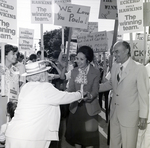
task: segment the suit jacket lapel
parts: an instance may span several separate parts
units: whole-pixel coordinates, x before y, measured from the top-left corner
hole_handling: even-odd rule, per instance
[[[119,82],[118,81],[118,85],[125,79],[128,74],[129,74],[130,70],[132,70],[133,62],[131,58],[126,68],[123,70],[122,75]]]

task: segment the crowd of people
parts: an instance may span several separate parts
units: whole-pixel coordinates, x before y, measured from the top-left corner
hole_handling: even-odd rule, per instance
[[[18,48],[11,45],[5,45],[5,67],[1,65],[0,68],[0,73],[4,76],[5,84],[5,95],[0,95],[0,124],[1,128],[0,135],[0,143],[6,147],[4,148],[62,148],[61,141],[64,130],[64,126],[62,123],[65,119],[65,138],[68,143],[76,148],[99,148],[100,146],[98,124],[99,122],[98,117],[102,107],[102,98],[105,98],[106,121],[109,125],[110,131],[109,136],[110,134],[110,148],[150,148],[150,140],[149,93],[149,89],[150,68],[149,63],[145,66],[135,61],[131,57],[131,51],[129,43],[125,41],[119,41],[114,44],[113,49],[113,53],[114,61],[111,67],[107,64],[107,73],[103,68],[104,63],[96,61],[92,48],[87,46],[83,46],[78,49],[76,54],[71,54],[69,59],[61,52],[54,52],[50,58],[44,50],[44,58],[41,57],[42,55],[40,50],[35,54],[31,54],[28,59],[25,59],[23,54],[18,51]],[[18,89],[17,99],[8,98],[10,89],[10,83]],[[15,106],[11,111],[15,114],[11,115],[10,109],[14,104]],[[7,120],[6,115],[9,115],[11,120]]]

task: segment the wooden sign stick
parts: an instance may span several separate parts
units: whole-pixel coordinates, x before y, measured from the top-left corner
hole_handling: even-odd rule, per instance
[[[112,49],[113,51],[113,46],[117,40],[118,30],[118,20],[115,20],[114,31],[112,45],[110,51],[109,65],[110,70],[111,69],[113,61],[113,53]]]
[[[44,44],[43,41],[44,43],[43,39],[44,41],[43,37],[44,39],[43,32],[43,24],[40,24],[41,34],[41,50],[40,48],[41,52],[41,60],[44,60]]]
[[[67,49],[67,53],[66,57],[67,61],[66,65],[68,66],[68,59],[69,55],[70,45],[72,33],[72,28],[70,26],[69,31],[68,44]]]

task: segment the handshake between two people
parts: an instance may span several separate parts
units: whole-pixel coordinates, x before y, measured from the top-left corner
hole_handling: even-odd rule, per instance
[[[93,101],[93,97],[91,93],[86,91],[87,92],[82,92],[81,95],[82,93],[82,97],[78,102],[80,103],[82,101],[86,101],[84,102],[91,103]]]

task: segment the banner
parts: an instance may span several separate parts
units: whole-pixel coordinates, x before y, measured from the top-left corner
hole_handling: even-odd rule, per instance
[[[11,43],[17,43],[17,16],[16,17],[17,13],[17,1],[15,0],[1,0],[0,3],[0,42]]]
[[[100,19],[115,19],[113,20],[118,19],[117,4],[116,0],[101,0],[100,3],[99,18]]]
[[[89,17],[90,11],[90,7],[77,5],[65,3],[59,3],[58,6],[59,6],[59,10],[57,14],[57,12],[55,12],[54,25],[64,26],[68,27],[81,28],[87,28],[88,24]]]
[[[52,8],[52,0],[31,0],[31,21],[32,23],[41,24],[51,24],[53,23]]]
[[[118,11],[119,23],[119,32],[123,34],[124,33],[129,33],[141,31],[143,30],[143,0],[126,1],[124,0],[117,0]]]
[[[34,30],[32,29],[19,28],[19,50],[22,51],[31,51],[29,50],[33,49],[33,42],[34,34]]]
[[[150,2],[146,2],[148,3],[144,3],[144,26],[150,26]]]
[[[107,39],[106,31],[102,31],[104,32],[100,32],[88,34],[82,34],[79,36],[77,38],[78,47],[85,46],[83,45],[90,46],[92,48],[95,53],[100,52],[106,52],[108,48]]]
[[[75,42],[70,42],[70,49],[69,47],[70,51],[69,49],[69,54],[76,54],[77,50],[77,43]],[[68,45],[68,41],[66,41],[66,49],[67,49]],[[67,54],[67,50],[66,51],[65,49],[65,54]]]
[[[78,38],[76,37],[82,33],[89,33],[98,32],[98,22],[88,22],[88,26],[87,29],[73,28],[72,31],[72,39],[76,39]]]

